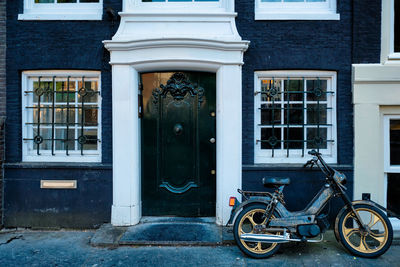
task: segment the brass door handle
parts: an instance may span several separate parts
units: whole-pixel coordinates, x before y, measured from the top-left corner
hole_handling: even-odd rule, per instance
[[[209,142],[210,140],[210,143],[215,143],[216,141],[216,139],[214,138],[210,138]]]

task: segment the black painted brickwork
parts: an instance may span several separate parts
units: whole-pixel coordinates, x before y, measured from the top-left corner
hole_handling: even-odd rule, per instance
[[[77,228],[88,228],[95,227],[104,222],[109,222],[111,218],[112,192],[112,177],[111,164],[112,160],[111,69],[109,63],[109,54],[101,42],[112,38],[118,28],[119,20],[113,24],[111,19],[105,11],[102,21],[18,21],[18,14],[23,13],[23,0],[7,1],[7,48],[7,112],[9,116],[6,121],[6,163],[17,163],[22,161],[21,97],[21,73],[25,70],[40,70],[69,69],[94,70],[101,71],[102,93],[102,163],[110,166],[102,171],[95,171],[91,168],[80,165],[78,169],[28,168],[18,169],[6,167],[5,180],[5,226],[57,226]],[[78,190],[40,190],[40,179],[78,179]],[[103,8],[111,7],[117,12],[122,10],[122,0],[103,0]]]
[[[5,131],[4,123],[6,112],[6,0],[0,0],[0,228],[3,224],[2,218],[3,208],[2,194],[3,182],[3,173],[4,151],[4,129]]]
[[[338,11],[341,20],[315,21],[254,21],[254,1],[235,0],[236,10],[238,14],[236,22],[239,32],[243,39],[251,41],[250,47],[244,56],[243,79],[243,164],[254,164],[254,122],[253,118],[254,110],[254,71],[262,70],[332,70],[337,72],[337,113],[338,129],[337,133],[338,164],[353,164],[353,114],[351,84],[352,45],[352,4],[350,0],[338,1]],[[247,181],[243,180],[244,186]]]
[[[382,5],[381,0],[354,0],[353,3],[353,52],[353,63],[357,64],[360,63],[380,63],[381,36],[381,7]]]
[[[8,166],[5,172],[5,188],[6,196],[4,205],[5,209],[5,214],[4,223],[6,227],[35,227],[39,228],[44,227],[67,228],[96,228],[105,223],[110,222],[111,215],[112,193],[112,173],[111,168],[102,166],[89,168],[69,167],[48,167],[44,168],[37,164],[31,164],[34,166],[26,166],[22,165]],[[77,189],[40,189],[40,179],[56,180],[58,179],[77,180]]]

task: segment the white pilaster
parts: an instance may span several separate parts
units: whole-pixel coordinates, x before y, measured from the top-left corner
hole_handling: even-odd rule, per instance
[[[113,107],[113,189],[112,224],[120,226],[137,224],[141,218],[140,173],[140,154],[139,143],[140,133],[139,128],[137,94],[138,96],[138,84],[137,79],[138,75],[130,65],[114,65],[112,81],[113,91],[112,103]]]
[[[217,181],[216,218],[217,224],[226,224],[229,219],[231,208],[228,204],[230,196],[234,196],[239,197],[237,189],[242,187],[242,97],[241,74],[241,66],[237,65],[226,65],[220,67],[217,73]]]

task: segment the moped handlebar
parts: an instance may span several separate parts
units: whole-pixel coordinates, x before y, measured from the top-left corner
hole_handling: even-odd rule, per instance
[[[313,156],[319,156],[322,154],[320,153],[315,150],[312,150],[307,153]]]
[[[312,159],[308,161],[303,165],[303,168],[305,168],[309,166],[310,165],[311,165],[311,169],[315,163],[316,162]]]
[[[307,162],[305,165],[303,165],[304,168],[310,165],[311,165],[311,167],[315,164],[317,164],[325,175],[329,176],[333,175],[334,171],[331,167],[330,168],[326,162],[325,162],[321,156],[322,154],[316,151],[316,150],[312,150],[307,153],[313,156],[315,156],[315,158],[308,161]],[[318,164],[318,160],[321,164],[321,165]]]

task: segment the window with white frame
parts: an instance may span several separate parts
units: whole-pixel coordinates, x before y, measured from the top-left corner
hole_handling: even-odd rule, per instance
[[[400,115],[385,115],[384,118],[384,163],[386,183],[385,190],[384,194],[386,195],[386,208],[400,215],[400,201],[399,197],[400,191]],[[390,218],[391,221],[394,228],[399,229],[400,227],[400,220],[394,218]]]
[[[336,0],[255,0],[255,19],[258,20],[340,20],[340,15],[336,13]]]
[[[103,0],[24,0],[24,13],[19,15],[18,19],[21,20],[101,20],[103,12]]]
[[[308,151],[315,149],[322,153],[326,161],[332,163],[336,163],[336,73],[323,71],[261,71],[255,73],[255,117],[255,163],[304,163],[309,156]]]
[[[74,162],[101,162],[101,119],[100,72],[94,71],[27,71],[22,73],[22,96],[23,150],[23,161]]]

